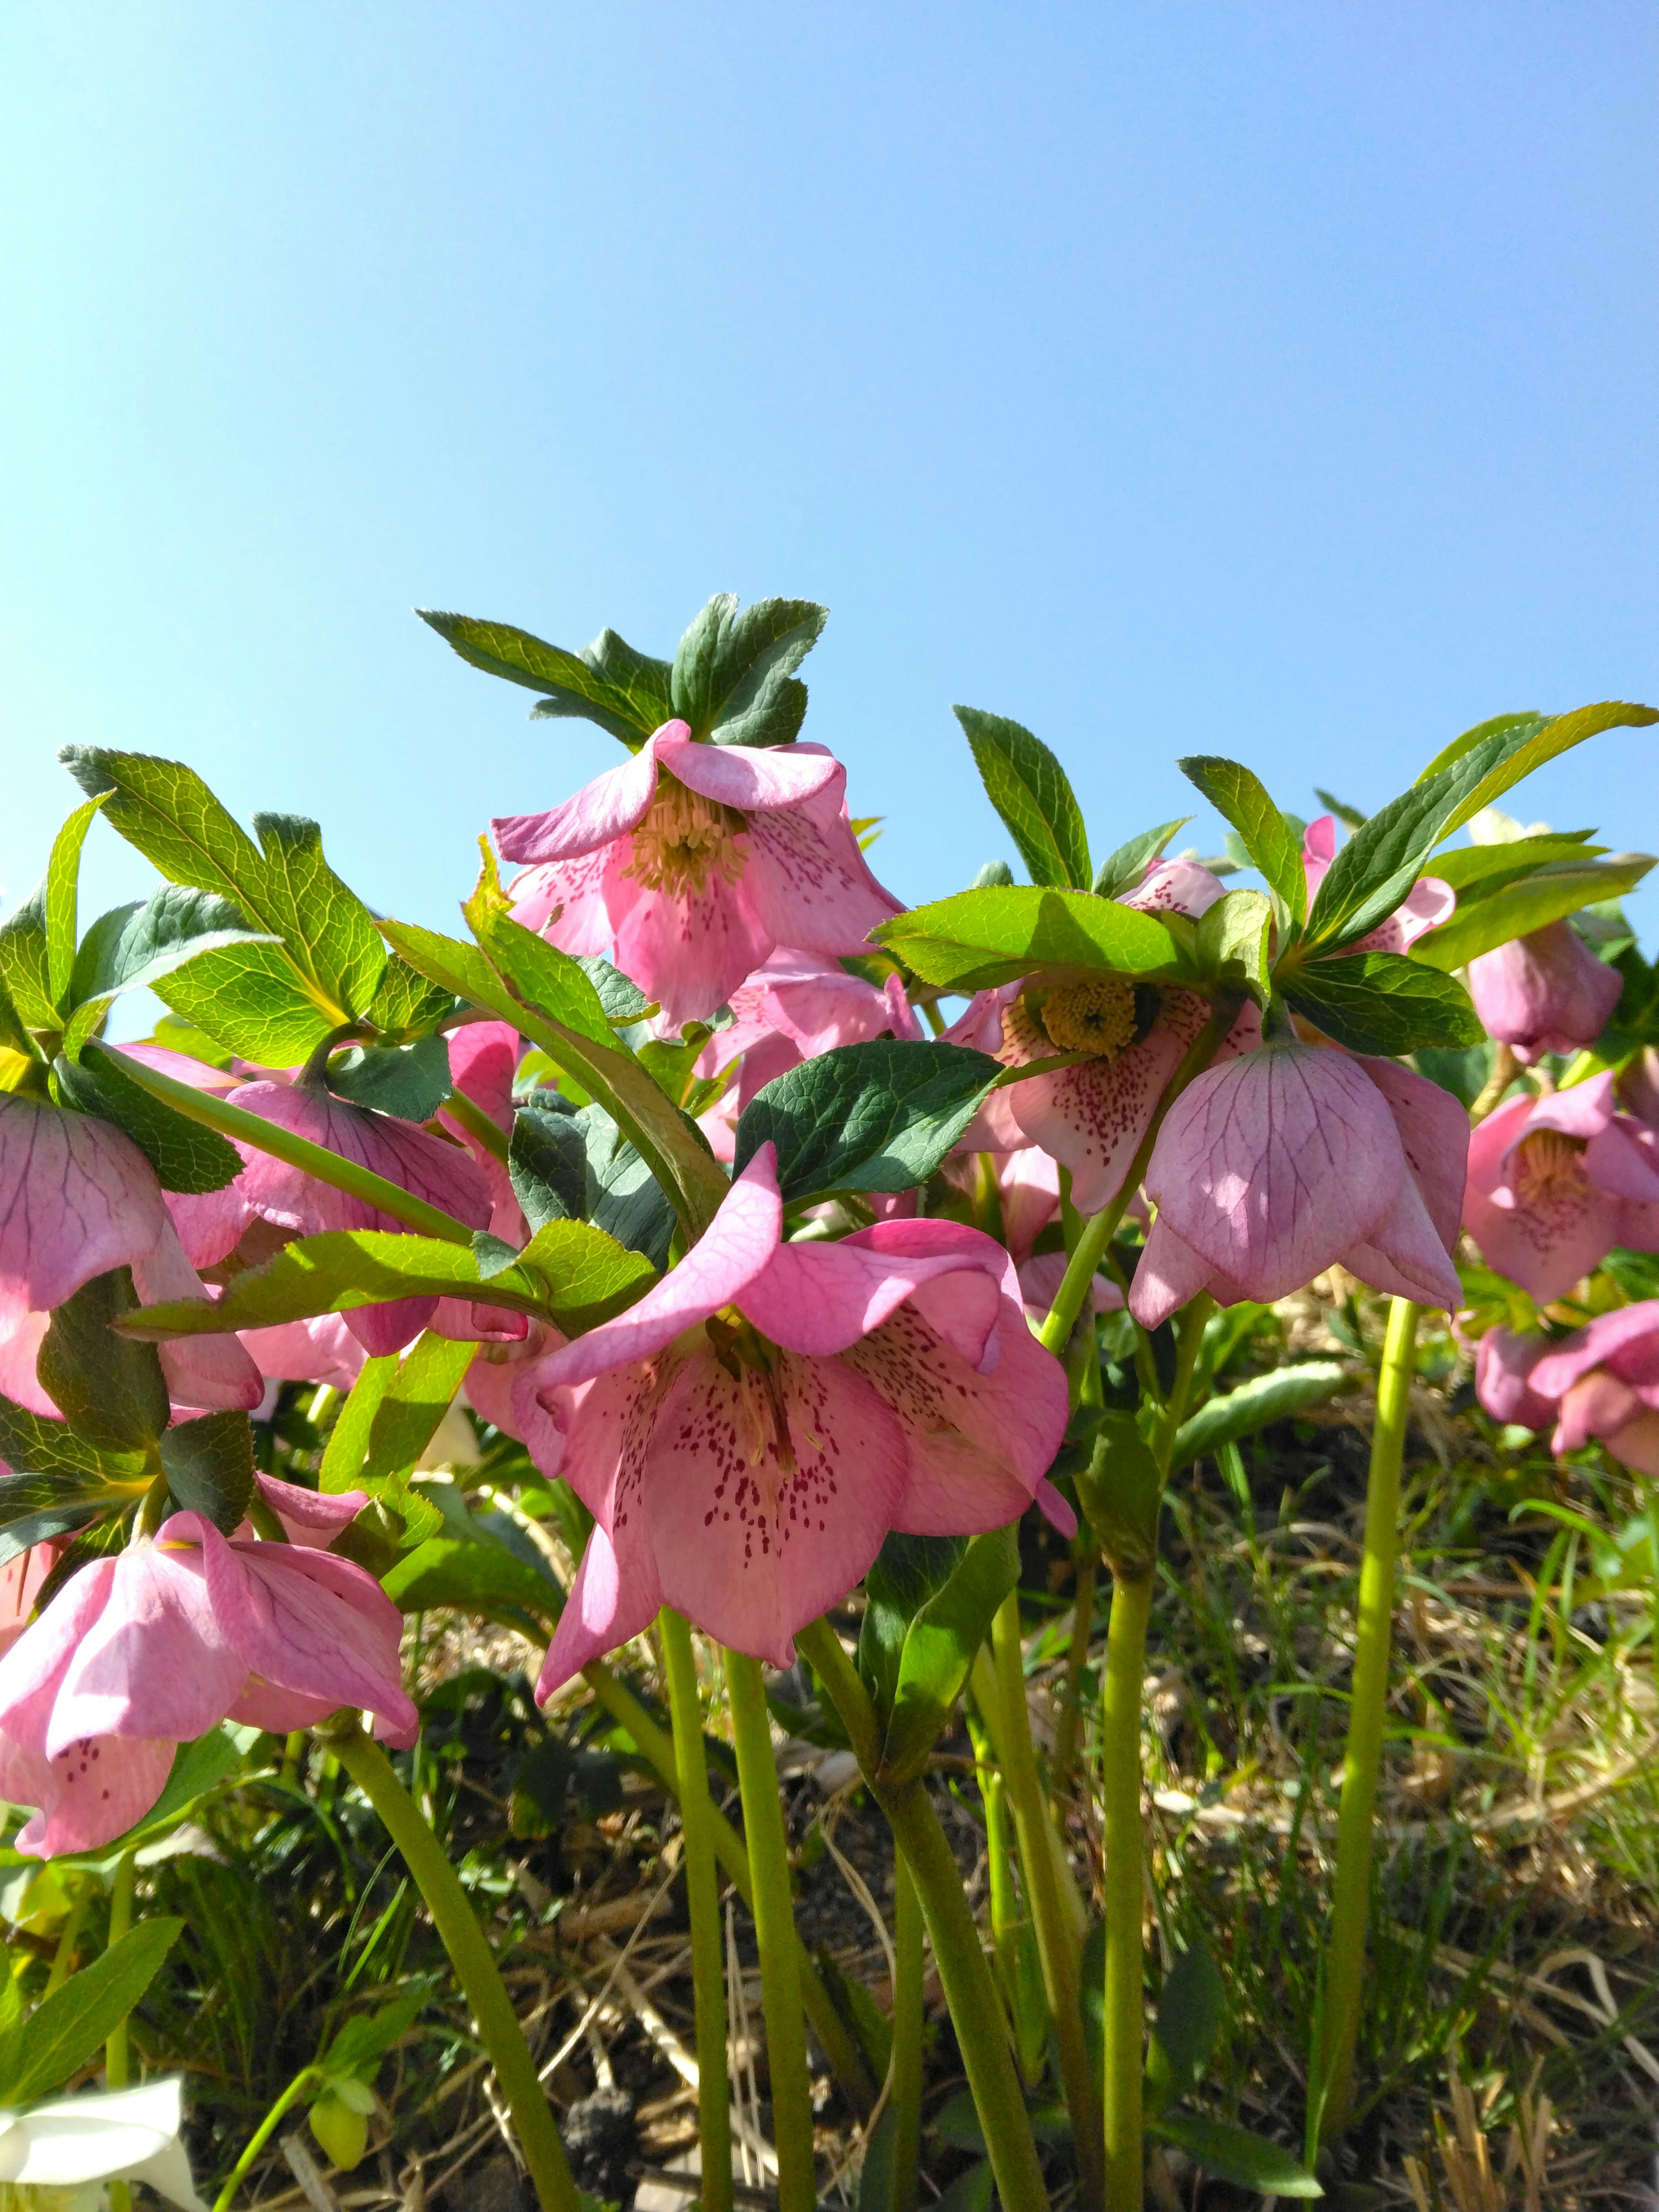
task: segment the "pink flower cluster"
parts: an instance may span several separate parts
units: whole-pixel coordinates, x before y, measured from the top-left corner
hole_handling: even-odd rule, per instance
[[[1601,1316],[1559,1340],[1497,1327],[1481,1337],[1477,1353],[1476,1383],[1480,1401],[1493,1419],[1536,1430],[1553,1426],[1552,1449],[1560,1455],[1599,1440],[1615,1458],[1640,1474],[1659,1477],[1659,1300],[1645,1300]]]

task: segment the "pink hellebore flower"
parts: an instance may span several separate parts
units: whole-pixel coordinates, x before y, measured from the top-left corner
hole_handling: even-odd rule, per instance
[[[1552,1351],[1551,1340],[1541,1335],[1515,1331],[1500,1325],[1486,1331],[1476,1349],[1475,1388],[1479,1402],[1494,1420],[1535,1430],[1544,1427],[1553,1417],[1553,1405],[1533,1388],[1531,1377],[1539,1362]]]
[[[922,1032],[897,976],[890,975],[880,989],[817,954],[781,946],[728,997],[733,1024],[712,1036],[696,1065],[698,1076],[712,1079],[741,1057],[742,1064],[736,1087],[736,1107],[739,1114],[757,1093],[779,1074],[830,1048],[877,1039],[887,1032],[900,1039],[918,1039]]]
[[[0,1656],[23,1634],[39,1591],[50,1575],[56,1562],[56,1547],[42,1543],[12,1557],[0,1570]]]
[[[1614,1457],[1639,1473],[1659,1477],[1659,1300],[1648,1300],[1602,1315],[1552,1349],[1531,1369],[1531,1386],[1539,1397],[1556,1402],[1557,1423],[1551,1448],[1559,1455],[1600,1437]]]
[[[1222,1304],[1283,1297],[1337,1261],[1376,1289],[1451,1310],[1462,1301],[1450,1254],[1456,1240],[1468,1142],[1467,1118],[1455,1097],[1393,1061],[1294,1043],[1273,1043],[1203,1072],[1176,1099],[1162,1125],[1145,1182],[1158,1211],[1130,1291],[1130,1312],[1152,1328],[1206,1288]]]
[[[617,963],[661,1006],[672,1027],[710,1017],[781,943],[824,956],[860,952],[871,927],[901,910],[868,870],[843,807],[845,769],[823,749],[805,743],[774,749],[695,743],[684,721],[665,723],[629,762],[597,777],[571,799],[542,815],[497,819],[493,825],[503,860],[532,865],[512,884],[517,918],[572,954],[600,951],[614,941]]]
[[[520,1050],[520,1034],[507,1023],[492,1021],[466,1024],[447,1037],[453,1086],[481,1109],[503,1136],[510,1139],[514,1124],[513,1086]],[[440,1112],[439,1121],[464,1144],[486,1179],[491,1199],[490,1231],[518,1248],[528,1240],[526,1225],[504,1163],[452,1112]]]
[[[1468,986],[1478,1015],[1492,1037],[1510,1046],[1517,1060],[1528,1066],[1547,1053],[1568,1054],[1597,1040],[1620,998],[1623,980],[1618,969],[1598,958],[1568,921],[1561,920],[1478,957],[1468,964]]]
[[[394,1741],[412,1741],[418,1718],[400,1683],[398,1612],[364,1570],[312,1544],[227,1540],[200,1515],[173,1514],[153,1538],[82,1569],[0,1660],[0,1796],[41,1808],[17,1838],[18,1849],[43,1856],[96,1847],[122,1833],[150,1808],[166,1783],[175,1748],[228,1717],[280,1733],[312,1723],[343,1705],[374,1711]],[[278,1514],[297,1516],[288,1485],[259,1480]]]
[[[1035,975],[980,994],[945,1034],[946,1040],[991,1053],[1011,1067],[1074,1050],[1092,1057],[994,1092],[957,1149],[1005,1151],[1035,1143],[1072,1174],[1073,1202],[1082,1212],[1095,1212],[1111,1201],[1127,1176],[1168,1081],[1210,1017],[1209,1003],[1191,990],[1106,973],[1076,972],[1048,977]],[[1223,885],[1210,872],[1188,860],[1158,860],[1121,903],[1149,911],[1180,913],[1195,920],[1223,894]]]
[[[787,1666],[794,1632],[857,1584],[890,1529],[942,1535],[1004,1526],[1036,1497],[1054,1519],[1071,1520],[1045,1478],[1068,1414],[1063,1369],[1030,1334],[1008,1255],[977,1231],[939,1220],[881,1222],[839,1243],[783,1243],[774,1154],[766,1145],[738,1179],[703,1239],[638,1305],[520,1373],[514,1398],[533,1397],[566,1432],[562,1471],[598,1521],[538,1686],[543,1698],[592,1657],[635,1636],[666,1602],[732,1648]]]
[[[1439,878],[1426,875],[1417,881],[1399,908],[1345,951],[1382,951],[1404,954],[1419,938],[1449,921],[1455,908],[1456,894],[1450,885]],[[1328,814],[1308,824],[1302,853],[1310,905],[1336,854],[1335,819]]]
[[[1633,1117],[1618,1111],[1611,1072],[1567,1090],[1540,1097],[1516,1097],[1487,1117],[1471,1136],[1462,1222],[1490,1265],[1523,1287],[1541,1305],[1563,1297],[1617,1244],[1637,1249],[1659,1249],[1659,1140]]]

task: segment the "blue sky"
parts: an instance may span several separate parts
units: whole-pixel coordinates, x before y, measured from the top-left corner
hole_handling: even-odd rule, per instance
[[[1650,155],[1659,17],[1647,3],[1127,0],[1122,4],[544,5],[14,0],[0,21],[0,724],[9,802],[0,812],[0,893],[26,893],[73,793],[54,757],[64,742],[120,744],[191,760],[232,805],[316,813],[337,866],[376,905],[442,925],[472,878],[475,836],[491,814],[541,809],[618,755],[586,725],[529,723],[530,696],[466,670],[410,614],[417,602],[508,619],[573,646],[607,624],[663,653],[710,591],[811,596],[830,605],[807,729],[848,760],[854,811],[888,815],[878,870],[909,902],[947,893],[1007,848],[948,711],[958,699],[1025,720],[1067,761],[1100,852],[1186,805],[1178,753],[1232,752],[1302,812],[1316,781],[1367,807],[1390,795],[1455,732],[1500,709],[1656,696],[1655,169]],[[1655,734],[1605,737],[1534,781],[1522,810],[1659,851]],[[101,829],[88,848],[88,892],[100,903],[146,889],[149,872]]]

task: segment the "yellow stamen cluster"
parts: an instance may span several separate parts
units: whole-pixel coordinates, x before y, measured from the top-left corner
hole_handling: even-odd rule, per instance
[[[738,881],[747,857],[733,840],[745,827],[743,814],[693,792],[662,771],[650,809],[633,833],[631,860],[623,872],[635,878],[644,890],[677,897],[702,893],[711,871],[717,870],[728,884]]]
[[[1516,1194],[1524,1206],[1535,1209],[1577,1198],[1583,1188],[1585,1178],[1583,1163],[1584,1140],[1555,1131],[1538,1130],[1524,1137],[1518,1147],[1512,1181]]]
[[[1063,985],[1048,994],[1039,1011],[1042,1027],[1054,1047],[1060,1051],[1080,1051],[1110,1059],[1134,1042],[1139,1029],[1134,986],[1126,979],[1106,975]]]

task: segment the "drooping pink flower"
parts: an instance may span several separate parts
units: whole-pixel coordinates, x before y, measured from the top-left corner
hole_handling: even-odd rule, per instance
[[[513,1086],[520,1050],[520,1034],[505,1022],[492,1021],[467,1024],[451,1033],[447,1040],[453,1085],[483,1113],[505,1138],[511,1139],[514,1124]],[[504,1162],[453,1113],[446,1109],[438,1120],[465,1146],[487,1181],[491,1198],[490,1232],[519,1249],[527,1241],[527,1228]]]
[[[562,1470],[598,1521],[538,1685],[544,1697],[595,1655],[634,1636],[666,1601],[733,1648],[787,1665],[795,1631],[854,1588],[891,1528],[930,1534],[972,1533],[1006,1524],[1036,1497],[1059,1520],[1070,1516],[1044,1479],[1067,1419],[1064,1370],[1030,1336],[1007,1253],[975,1231],[939,1220],[882,1222],[839,1243],[781,1243],[781,1212],[769,1145],[737,1179],[709,1230],[673,1271],[629,1312],[520,1370],[513,1392],[517,1432],[532,1434],[536,1413],[562,1432]]]
[[[1498,1109],[1477,1127],[1470,1141],[1463,1223],[1489,1265],[1522,1286],[1541,1305],[1565,1296],[1616,1246],[1659,1250],[1659,1139],[1634,1117],[1618,1111],[1610,1072],[1568,1090],[1537,1097],[1519,1097]]]
[[[1091,1057],[993,1092],[957,1149],[1005,1151],[1035,1143],[1071,1173],[1073,1202],[1085,1213],[1099,1211],[1117,1194],[1149,1127],[1164,1088],[1211,1015],[1207,1000],[1182,987],[1093,971],[1032,976],[979,994],[945,1034],[946,1040],[989,1052],[1011,1068],[1069,1052],[1087,1052]],[[1152,862],[1139,884],[1118,902],[1146,911],[1177,912],[1196,920],[1224,891],[1218,878],[1191,860]]]
[[[1403,953],[1423,935],[1449,921],[1456,906],[1456,893],[1447,882],[1427,875],[1419,879],[1399,908],[1364,937],[1343,950],[1355,953],[1370,950]],[[1307,825],[1302,854],[1310,905],[1336,854],[1335,822],[1328,814]]]
[[[1559,1455],[1599,1438],[1622,1463],[1649,1476],[1659,1476],[1659,1300],[1647,1300],[1602,1315],[1549,1350],[1531,1369],[1530,1385],[1538,1398],[1555,1404],[1557,1423],[1551,1447]]]
[[[1518,1060],[1528,1066],[1546,1054],[1569,1054],[1595,1042],[1617,1003],[1623,986],[1620,971],[1597,957],[1568,921],[1561,920],[1478,957],[1468,964],[1468,987],[1477,1012],[1491,1036],[1510,1047]]]
[[[42,1543],[14,1556],[0,1568],[0,1656],[3,1655],[24,1632],[40,1590],[50,1575],[56,1562],[56,1547]]]
[[[1129,1310],[1144,1326],[1155,1326],[1204,1289],[1225,1305],[1249,1298],[1268,1303],[1299,1288],[1335,1261],[1377,1289],[1452,1310],[1462,1301],[1450,1255],[1456,1237],[1468,1143],[1467,1119],[1451,1095],[1390,1060],[1278,1042],[1206,1070],[1176,1100],[1162,1124],[1145,1185],[1158,1211],[1131,1288]]]
[[[1027,1317],[1033,1328],[1041,1328],[1060,1291],[1067,1264],[1067,1255],[1061,1249],[1024,1259],[1018,1267],[1018,1275]],[[1091,1310],[1097,1315],[1121,1310],[1125,1301],[1117,1285],[1105,1274],[1098,1272],[1092,1279],[1090,1296]]]
[[[175,1748],[228,1717],[279,1733],[311,1724],[343,1705],[374,1712],[393,1741],[412,1741],[418,1718],[400,1683],[398,1610],[362,1568],[317,1547],[227,1540],[198,1514],[177,1513],[155,1535],[80,1570],[0,1661],[0,1796],[41,1808],[17,1838],[17,1848],[42,1856],[96,1847],[122,1833],[151,1807],[166,1782]]]
[[[781,946],[728,997],[733,1022],[711,1036],[696,1062],[696,1074],[709,1080],[741,1059],[735,1091],[736,1110],[740,1113],[760,1090],[787,1069],[832,1048],[878,1038],[888,1032],[896,1038],[917,1039],[922,1033],[897,975],[889,975],[880,989],[820,955]]]
[[[235,1247],[252,1217],[242,1194],[240,1175],[216,1191],[199,1194],[166,1192],[162,1194],[185,1255],[193,1267],[203,1270],[217,1266]],[[222,1071],[192,1056],[148,1041],[123,1044],[121,1053],[168,1077],[214,1097],[228,1097],[244,1079],[232,1071]]]
[[[780,944],[828,957],[863,951],[869,929],[901,910],[866,866],[843,806],[845,770],[822,748],[804,743],[775,749],[695,744],[684,721],[666,722],[637,754],[546,814],[497,819],[493,825],[502,859],[530,866],[511,885],[517,918],[572,954],[601,951],[614,942],[617,963],[659,1004],[672,1027],[711,1016]]]
[[[1480,1403],[1492,1419],[1536,1430],[1547,1425],[1553,1413],[1551,1401],[1540,1396],[1532,1385],[1533,1370],[1553,1348],[1550,1339],[1536,1334],[1519,1332],[1501,1325],[1491,1328],[1480,1338],[1476,1350],[1475,1389]]]

